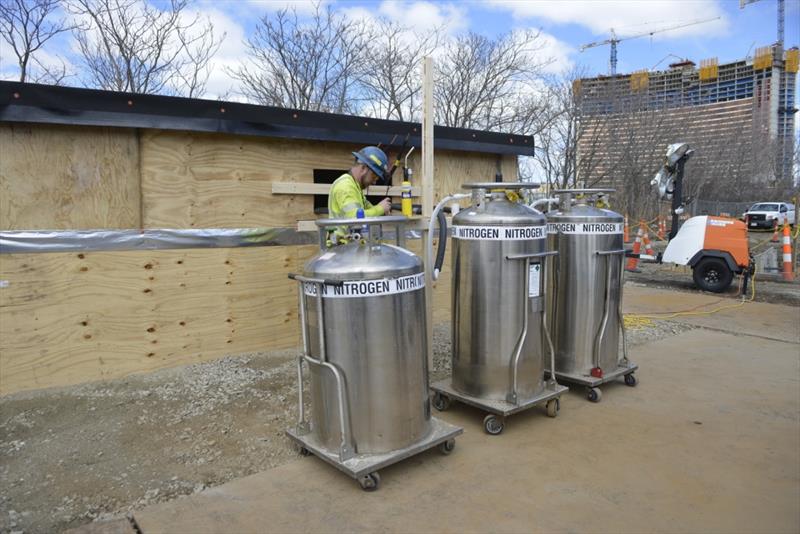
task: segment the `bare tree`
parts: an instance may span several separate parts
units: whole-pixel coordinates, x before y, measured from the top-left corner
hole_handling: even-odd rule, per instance
[[[225,36],[215,37],[212,23],[197,16],[192,17],[186,13],[189,0],[170,0],[162,11],[145,0],[67,0],[71,12],[83,19],[85,26],[74,33],[84,62],[88,85],[104,89],[140,93],[169,93],[195,97],[203,95],[209,72],[209,63]]]
[[[361,23],[350,21],[334,13],[330,5],[324,8],[318,3],[309,21],[302,21],[295,9],[284,9],[261,18],[252,37],[247,40],[248,60],[246,65],[230,73],[241,81],[241,93],[258,103],[304,110],[322,111],[342,113],[355,111],[359,73],[364,61],[366,45],[370,38],[370,30]]]
[[[533,133],[532,129],[544,108],[542,101],[543,87],[539,80],[544,67],[551,62],[551,58],[541,58],[539,54],[544,47],[544,43],[539,33],[533,31],[511,32],[493,39],[472,32],[456,38],[447,44],[437,65],[438,72],[434,94],[436,102],[436,123],[447,126],[525,133]]]
[[[583,69],[573,69],[565,74],[550,78],[545,100],[547,104],[539,115],[536,127],[536,161],[547,183],[550,188],[565,188],[576,187],[579,180],[589,188],[608,178],[608,167],[603,165],[603,145],[604,117],[592,117],[589,121],[581,115],[579,94],[580,80]]]
[[[431,54],[439,45],[440,37],[440,29],[434,29],[422,35],[418,34],[396,22],[384,20],[380,20],[375,31],[375,38],[368,43],[365,49],[365,58],[360,74],[360,80],[366,103],[365,108],[370,115],[382,118],[406,121],[418,119],[421,87],[421,76],[419,71],[422,58]]]
[[[54,14],[60,6],[59,0],[3,0],[0,4],[0,30],[4,39],[12,48],[17,59],[20,71],[20,82],[30,81],[32,63],[36,64],[42,72],[32,81],[44,81],[54,84],[60,83],[67,74],[63,60],[60,70],[38,60],[36,54],[46,42],[64,32],[70,31],[73,27],[63,18],[55,19]]]

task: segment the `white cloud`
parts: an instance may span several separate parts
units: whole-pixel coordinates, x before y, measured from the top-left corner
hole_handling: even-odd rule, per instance
[[[556,24],[577,24],[587,28],[597,35],[607,35],[612,27],[618,36],[629,36],[665,28],[669,28],[693,21],[721,17],[721,19],[706,23],[687,26],[654,35],[654,38],[671,39],[695,35],[709,36],[726,34],[729,26],[729,21],[717,0],[610,0],[602,2],[591,0],[551,1],[535,0],[489,0],[489,4],[497,8],[508,10],[517,18],[540,18]]]
[[[330,3],[330,0],[247,0],[247,3],[256,8],[263,11],[278,11],[284,9],[294,10],[301,15],[309,15],[314,13],[317,5],[323,7]]]
[[[446,33],[454,34],[467,29],[468,21],[466,11],[455,4],[424,1],[406,1],[384,0],[380,5],[378,11],[384,17],[390,20],[397,20],[412,26],[416,31],[423,31],[443,28]]]
[[[246,58],[245,31],[243,27],[226,13],[214,8],[196,10],[191,13],[192,17],[199,16],[200,20],[210,20],[214,27],[215,36],[219,38],[225,35],[219,49],[210,63],[210,73],[206,88],[206,93],[202,98],[211,99],[218,98],[230,92],[238,82],[231,77],[227,70],[235,70],[242,65]]]
[[[541,41],[542,48],[537,53],[537,57],[549,59],[552,61],[544,67],[544,72],[550,74],[561,74],[566,72],[573,68],[574,64],[570,56],[576,50],[568,44],[547,33],[541,32],[539,37]]]

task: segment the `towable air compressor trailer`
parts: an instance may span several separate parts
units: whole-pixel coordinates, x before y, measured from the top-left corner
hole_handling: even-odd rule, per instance
[[[546,218],[539,212],[511,198],[521,189],[535,189],[538,185],[525,183],[489,182],[463,185],[472,193],[449,196],[441,201],[434,211],[429,230],[433,233],[433,225],[444,204],[455,199],[471,197],[472,205],[460,211],[452,218],[452,377],[432,384],[434,408],[446,410],[452,398],[490,413],[483,420],[484,431],[495,436],[504,430],[505,417],[539,405],[545,405],[547,415],[554,418],[559,412],[561,395],[568,390],[554,379],[544,380],[545,359],[552,358],[552,344],[547,330],[544,300],[544,274],[548,260],[555,254],[546,250]],[[446,232],[439,243],[440,259],[446,240]],[[441,261],[431,274],[433,279],[438,278]],[[429,248],[428,258],[434,257]],[[439,219],[440,231],[444,223]]]
[[[302,454],[313,454],[357,480],[364,490],[376,490],[380,482],[379,469],[434,447],[447,455],[454,449],[456,436],[462,433],[461,428],[431,417],[427,361],[425,287],[425,276],[421,259],[404,247],[405,216],[318,220],[320,252],[305,264],[303,274],[289,276],[300,283],[300,320],[304,351],[297,363],[299,397],[297,426],[286,431],[288,436],[298,444]],[[349,243],[328,248],[326,243],[328,230],[336,227],[349,229]],[[306,421],[304,406],[303,364],[309,367],[311,378],[311,419]],[[380,242],[382,225],[396,225],[396,246]]]

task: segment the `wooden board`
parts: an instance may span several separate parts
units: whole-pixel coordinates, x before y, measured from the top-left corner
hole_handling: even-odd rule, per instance
[[[273,195],[280,194],[310,194],[315,195],[322,194],[327,195],[331,189],[331,184],[316,184],[273,182],[271,191]],[[365,195],[380,196],[399,196],[403,193],[401,186],[393,186],[388,188],[385,186],[369,186]],[[411,197],[420,197],[420,187],[412,187],[410,191]]]
[[[314,219],[312,196],[305,194],[283,194],[286,182],[313,186],[313,169],[349,169],[352,163],[351,151],[360,147],[338,143],[322,143],[292,140],[282,140],[213,134],[149,130],[142,133],[142,171],[143,219],[145,228],[263,227],[294,227],[298,221]],[[494,180],[498,156],[491,154],[444,151],[437,151],[435,162],[435,199],[459,190],[462,183]],[[500,156],[505,181],[514,181],[517,176],[516,156]],[[409,162],[413,173],[412,186],[420,186],[419,154],[416,150]],[[403,179],[400,171],[395,173],[393,185],[399,186]]]
[[[145,228],[180,228],[293,227],[297,220],[314,218],[312,197],[305,195],[272,195],[272,182],[287,182],[313,184],[313,169],[349,169],[352,163],[351,151],[359,147],[342,144],[183,132],[148,130],[142,134],[142,184]]]
[[[300,346],[296,285],[287,279],[288,272],[301,270],[304,262],[318,252],[315,246],[148,251],[18,254],[0,255],[0,280],[6,281],[0,289],[0,395],[26,390],[109,379],[243,353]],[[434,292],[435,321],[449,321],[449,265]],[[419,251],[420,240],[412,240],[409,246]]]
[[[140,223],[139,160],[137,135],[134,130],[117,128],[97,128],[11,123],[0,124],[0,230],[14,230],[124,228],[138,228]]]

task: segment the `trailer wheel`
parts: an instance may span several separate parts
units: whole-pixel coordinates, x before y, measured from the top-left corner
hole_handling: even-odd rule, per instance
[[[298,452],[299,452],[300,455],[305,457],[311,455],[311,453],[308,449],[304,447],[300,447]]]
[[[358,480],[358,482],[362,490],[370,492],[375,491],[379,488],[380,482],[380,477],[377,471],[376,472],[361,476]]]
[[[491,435],[499,435],[503,431],[504,427],[504,423],[502,419],[492,414],[488,414],[483,421],[484,428],[487,433]]]
[[[557,399],[550,399],[546,404],[546,412],[548,417],[555,418],[560,410],[560,400],[556,398]]]
[[[635,377],[633,373],[624,376],[624,381],[627,386],[634,387],[637,385],[638,381],[636,377]]]
[[[703,290],[718,293],[722,292],[729,287],[733,279],[733,273],[723,259],[712,257],[706,257],[699,261],[693,268],[693,279],[696,285]]]
[[[597,403],[602,399],[602,393],[600,389],[595,387],[587,388],[587,397],[589,401]]]

